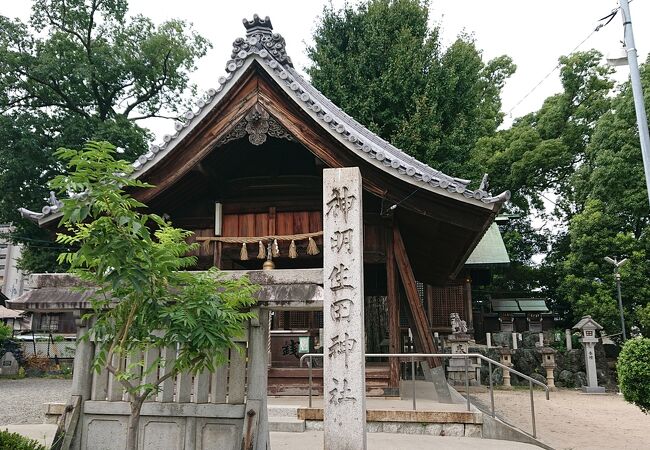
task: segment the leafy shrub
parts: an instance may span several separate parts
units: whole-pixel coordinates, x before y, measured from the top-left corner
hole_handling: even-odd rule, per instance
[[[0,345],[6,340],[11,338],[13,333],[12,328],[9,326],[2,323],[0,323]]]
[[[617,362],[617,369],[619,385],[626,401],[634,404],[640,408],[646,414],[650,413],[650,338],[635,338],[627,341],[623,347]]]
[[[47,448],[37,442],[37,441],[26,438],[16,433],[11,433],[6,430],[2,430],[4,431],[0,431],[0,450],[45,450]]]

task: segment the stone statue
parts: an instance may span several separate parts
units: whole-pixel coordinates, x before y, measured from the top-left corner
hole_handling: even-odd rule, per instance
[[[458,313],[451,313],[450,316],[450,322],[452,330],[452,333],[456,334],[459,333],[467,333],[467,328],[466,321],[460,319],[460,317]]]

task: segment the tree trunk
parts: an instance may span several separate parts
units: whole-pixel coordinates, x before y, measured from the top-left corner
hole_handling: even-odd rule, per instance
[[[138,433],[141,410],[143,404],[146,397],[146,394],[141,396],[136,396],[131,402],[131,413],[128,421],[126,443],[126,450],[137,450],[138,445]]]

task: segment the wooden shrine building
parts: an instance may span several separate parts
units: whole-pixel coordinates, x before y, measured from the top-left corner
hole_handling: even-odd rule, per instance
[[[359,167],[363,181],[364,263],[367,352],[402,352],[410,328],[417,351],[434,352],[433,331],[447,331],[449,313],[456,312],[471,325],[471,302],[468,283],[460,274],[466,260],[491,225],[502,204],[510,198],[508,192],[493,196],[482,185],[472,191],[468,181],[444,174],[411,157],[365,128],[326,98],[294,69],[282,36],[273,32],[270,20],[256,17],[251,21],[243,20],[247,35],[234,41],[231,58],[217,88],[208,90],[197,102],[194,110],[186,112],[170,134],[133,163],[135,177],[156,186],[133,194],[154,212],[170,218],[174,225],[193,231],[196,239],[204,243],[198,252],[198,271],[215,266],[224,270],[260,270],[271,259],[275,269],[322,269],[322,172],[324,168]],[[311,305],[293,309],[291,301],[273,308],[270,345],[269,392],[276,393],[306,393],[306,369],[298,368],[298,356],[307,351],[318,352],[321,347],[322,310],[316,297]],[[376,393],[393,392],[399,387],[399,364],[368,361],[368,388]],[[61,203],[54,199],[39,213],[23,210],[23,215],[37,221],[42,226],[56,227]],[[35,304],[25,297],[12,307],[35,308]]]

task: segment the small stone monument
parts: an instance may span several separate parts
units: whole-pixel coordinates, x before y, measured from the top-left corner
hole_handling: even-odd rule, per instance
[[[604,328],[596,322],[589,316],[584,316],[573,328],[581,331],[582,335],[580,341],[583,345],[585,354],[585,362],[587,377],[587,386],[583,386],[583,391],[586,393],[604,393],[606,388],[598,386],[597,377],[595,355],[594,347],[598,340],[596,336],[596,331]]]
[[[554,377],[554,369],[556,368],[555,357],[556,352],[553,348],[547,347],[541,347],[539,350],[542,356],[542,365],[546,370],[546,377],[547,385],[551,390],[555,390]]]
[[[450,313],[450,322],[452,333],[447,339],[447,343],[451,350],[451,354],[465,354],[469,353],[469,344],[471,337],[467,332],[467,326],[465,321],[460,319],[459,313]],[[465,367],[466,363],[464,358],[451,358],[447,367],[448,375],[448,381],[451,385],[458,386],[465,386]],[[477,358],[469,358],[467,371],[470,386],[480,385],[480,360]]]
[[[501,363],[508,367],[512,367],[512,362],[511,358],[512,352],[508,347],[502,347],[499,351],[500,355]],[[503,369],[503,389],[512,389],[510,377],[510,371]]]
[[[0,361],[0,375],[11,376],[17,375],[19,370],[19,365],[12,352],[6,352]]]

